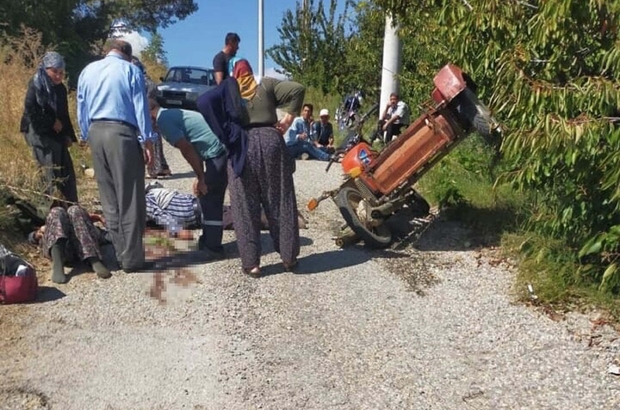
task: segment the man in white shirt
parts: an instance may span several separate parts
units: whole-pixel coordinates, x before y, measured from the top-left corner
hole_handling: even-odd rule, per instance
[[[390,101],[384,111],[382,117],[382,121],[381,125],[382,129],[385,133],[385,142],[386,144],[390,142],[394,136],[398,136],[404,128],[408,126],[410,122],[409,108],[402,100],[401,102],[398,93],[390,93]]]

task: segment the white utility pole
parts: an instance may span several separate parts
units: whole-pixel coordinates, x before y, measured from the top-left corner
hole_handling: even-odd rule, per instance
[[[389,97],[392,92],[399,93],[399,85],[398,74],[400,74],[402,45],[397,34],[398,26],[393,24],[394,22],[390,14],[386,15],[386,21],[384,35],[383,58],[382,70],[381,91],[379,111],[379,116],[381,116],[389,101]]]
[[[264,0],[258,0],[258,77],[263,79],[264,75],[264,3],[263,5]]]

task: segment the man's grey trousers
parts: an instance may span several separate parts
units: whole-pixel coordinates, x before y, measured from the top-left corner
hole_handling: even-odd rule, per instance
[[[92,123],[89,129],[88,139],[92,154],[93,162],[102,208],[118,260],[123,270],[128,271],[136,271],[143,267],[145,260],[143,237],[146,221],[145,188],[145,166],[142,148],[137,138],[137,131],[133,127],[114,121],[98,121]]]

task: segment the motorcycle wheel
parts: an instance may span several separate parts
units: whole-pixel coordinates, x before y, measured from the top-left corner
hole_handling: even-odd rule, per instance
[[[497,127],[497,124],[487,107],[481,102],[473,91],[469,88],[465,88],[456,99],[456,109],[462,121],[464,121],[470,129],[472,128],[477,132],[489,143],[493,143],[494,131]]]
[[[421,196],[418,192],[414,190],[412,195],[409,198],[408,206],[416,218],[417,217],[423,217],[427,216],[430,212],[430,205],[426,199]]]
[[[346,127],[351,130],[354,130],[356,127],[358,123],[357,115],[355,114],[351,114],[346,120]]]
[[[369,247],[380,249],[388,247],[393,239],[389,227],[385,224],[381,224],[377,226],[370,226],[367,222],[364,213],[363,197],[357,189],[350,187],[345,187],[340,190],[335,199],[341,213],[347,224],[364,242]]]

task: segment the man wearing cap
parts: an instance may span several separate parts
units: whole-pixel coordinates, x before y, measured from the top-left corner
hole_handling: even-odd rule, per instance
[[[303,105],[302,112],[300,117],[295,118],[289,129],[285,132],[284,137],[288,152],[294,159],[303,154],[307,154],[311,158],[318,159],[324,161],[330,161],[330,154],[320,149],[312,142],[313,134],[313,129],[310,124],[310,120],[313,112],[313,105],[307,103]]]
[[[329,120],[329,110],[324,108],[320,110],[319,116],[321,120],[313,123],[315,139],[317,146],[323,150],[329,153],[334,153],[333,141],[334,143],[333,127]]]
[[[107,56],[86,66],[79,76],[77,91],[77,114],[83,140],[89,143],[103,211],[118,260],[125,272],[133,272],[145,269],[145,256],[143,242],[146,220],[144,183],[145,173],[145,161],[150,164],[153,155],[152,138],[156,137],[152,130],[144,78],[140,69],[131,63],[132,51],[131,45],[125,41],[114,39],[107,44]]]

